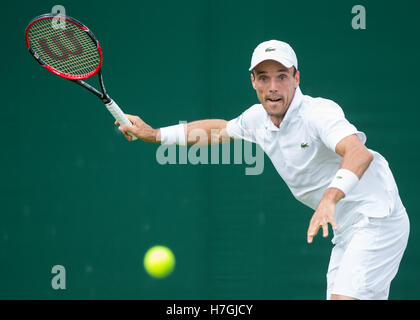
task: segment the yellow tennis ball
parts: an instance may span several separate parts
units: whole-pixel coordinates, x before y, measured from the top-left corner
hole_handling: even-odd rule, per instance
[[[144,257],[144,266],[148,274],[156,278],[163,278],[169,275],[173,271],[175,264],[175,259],[174,255],[170,249],[164,246],[154,246],[147,251]]]

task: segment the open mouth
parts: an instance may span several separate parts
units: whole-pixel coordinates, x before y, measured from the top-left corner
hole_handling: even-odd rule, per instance
[[[270,101],[271,102],[279,102],[283,99],[281,98],[267,98],[266,100]]]

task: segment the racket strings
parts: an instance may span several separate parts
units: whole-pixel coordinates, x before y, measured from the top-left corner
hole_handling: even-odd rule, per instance
[[[87,35],[85,31],[72,23],[56,18],[50,18],[37,21],[31,27],[28,32],[28,39],[31,47],[40,57],[44,62],[60,72],[72,75],[81,76],[86,75],[94,71],[98,66],[100,62],[100,56],[95,42]],[[60,24],[56,23],[58,19]]]

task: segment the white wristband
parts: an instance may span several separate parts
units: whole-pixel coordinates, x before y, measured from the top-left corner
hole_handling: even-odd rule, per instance
[[[186,145],[185,123],[180,123],[180,124],[162,128],[160,130],[161,140],[161,144],[164,145],[171,145],[175,144],[182,145]]]
[[[352,171],[345,169],[339,169],[336,174],[328,188],[335,188],[339,189],[346,195],[352,190],[359,181],[359,179],[356,174],[355,175]]]

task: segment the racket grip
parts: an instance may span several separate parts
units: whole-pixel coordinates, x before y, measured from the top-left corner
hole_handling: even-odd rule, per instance
[[[105,104],[106,107],[113,116],[119,123],[121,125],[133,126],[132,125],[132,124],[126,116],[115,102],[116,101],[111,100],[110,102]],[[138,138],[137,137],[130,133],[127,134],[130,134],[132,137],[132,141],[136,140]]]

